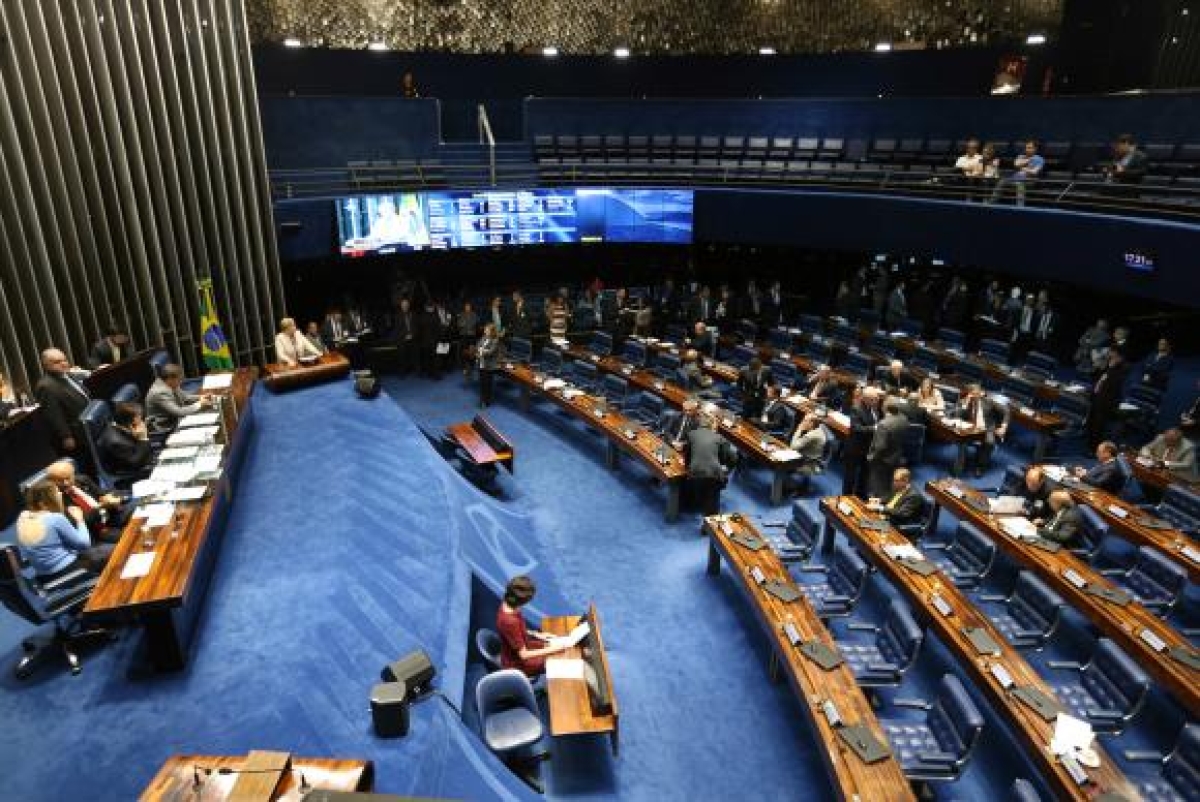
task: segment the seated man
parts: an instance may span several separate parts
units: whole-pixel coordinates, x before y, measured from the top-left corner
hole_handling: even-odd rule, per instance
[[[1171,428],[1163,432],[1140,450],[1139,456],[1153,460],[1155,464],[1168,470],[1175,476],[1185,481],[1194,482],[1198,480],[1196,455],[1194,444],[1183,437],[1182,431],[1178,428]]]
[[[925,509],[925,501],[921,494],[912,486],[912,478],[909,469],[901,467],[894,470],[892,484],[892,495],[885,501],[879,498],[868,499],[868,507],[883,514],[885,518],[894,525],[907,525],[918,524],[922,522]]]
[[[667,410],[660,416],[655,432],[665,441],[677,449],[682,448],[687,438],[688,433],[698,426],[699,403],[695,398],[688,398],[684,403],[681,411]]]
[[[790,448],[801,455],[801,465],[797,472],[807,477],[823,472],[825,466],[823,460],[825,456],[829,435],[816,414],[810,413],[805,415],[796,429],[790,441]]]
[[[104,337],[93,345],[89,355],[88,362],[89,368],[94,369],[117,363],[131,356],[133,352],[129,336],[122,327],[113,324],[106,327]]]
[[[677,382],[686,390],[690,392],[697,392],[704,396],[717,395],[716,391],[710,390],[713,384],[713,379],[705,374],[700,365],[698,352],[689,349],[682,354],[681,365],[677,372]]]
[[[110,425],[102,434],[98,443],[99,456],[105,470],[118,474],[138,477],[148,472],[152,456],[152,451],[147,428],[139,405],[132,403],[118,403],[115,407]]]
[[[1033,466],[1026,471],[1023,487],[1020,494],[1025,500],[1025,512],[1031,518],[1045,518],[1049,510],[1048,501],[1052,489],[1042,470],[1039,466]]]
[[[1110,441],[1103,441],[1096,448],[1096,456],[1098,463],[1089,470],[1081,467],[1075,467],[1074,472],[1075,477],[1087,484],[1114,495],[1119,495],[1125,484],[1126,478],[1117,459],[1118,452],[1115,444]]]
[[[812,400],[821,402],[830,405],[834,405],[834,398],[838,388],[830,367],[822,364],[811,376],[805,389],[805,395]]]
[[[761,359],[753,356],[747,366],[739,374],[737,381],[737,388],[741,396],[743,417],[753,421],[760,417],[765,403],[767,387],[774,383],[771,370],[763,365]]]
[[[316,321],[312,321],[307,324],[305,336],[308,341],[319,354],[325,354],[328,350],[322,336],[320,326]]]
[[[83,474],[77,474],[73,463],[68,460],[60,460],[47,467],[47,477],[60,491],[65,509],[77,508],[82,514],[82,519],[93,536],[104,542],[115,543],[119,541],[123,529],[132,514],[133,506],[120,496],[112,493],[104,493],[93,479]]]
[[[967,389],[962,398],[954,416],[984,430],[984,435],[976,450],[975,477],[981,477],[990,464],[990,458],[997,442],[1005,438],[1010,420],[1010,411],[1008,405],[1001,404],[985,394],[981,385],[973,382]]]
[[[1049,496],[1049,519],[1034,519],[1033,523],[1038,527],[1038,534],[1044,538],[1065,545],[1070,545],[1077,536],[1081,525],[1081,515],[1070,494],[1064,490],[1054,490]]]
[[[780,387],[775,384],[769,384],[766,389],[766,397],[761,415],[752,422],[765,431],[773,435],[785,438],[789,437],[793,415],[792,411],[780,397],[781,393]]]
[[[704,322],[700,321],[695,324],[694,331],[694,336],[688,339],[687,344],[691,348],[703,355],[710,358],[715,357],[716,351],[716,341]]]
[[[152,432],[166,432],[174,429],[181,418],[197,413],[211,405],[211,399],[206,396],[198,396],[184,392],[181,388],[184,375],[182,368],[174,364],[168,364],[163,368],[161,377],[155,381],[147,392],[145,413],[148,426]]]
[[[889,370],[883,374],[880,382],[889,395],[905,398],[914,390],[918,389],[918,383],[906,369],[900,360],[891,360]]]

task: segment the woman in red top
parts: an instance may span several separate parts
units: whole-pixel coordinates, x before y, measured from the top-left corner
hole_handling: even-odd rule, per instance
[[[536,587],[531,577],[520,575],[509,581],[497,614],[496,628],[501,640],[501,663],[504,668],[517,668],[530,677],[536,677],[545,671],[545,657],[562,651],[567,647],[535,644],[549,644],[553,636],[542,632],[528,630],[520,609],[535,597]]]

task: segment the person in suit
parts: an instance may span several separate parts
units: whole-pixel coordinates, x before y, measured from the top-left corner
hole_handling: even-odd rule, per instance
[[[911,473],[908,468],[900,467],[894,470],[891,478],[890,493],[869,499],[868,504],[871,509],[883,514],[886,519],[894,525],[909,525],[921,523],[926,506],[924,498],[912,485]]]
[[[146,420],[151,432],[163,432],[173,430],[181,418],[197,413],[211,405],[211,398],[185,393],[181,387],[184,375],[181,366],[169,364],[163,368],[162,375],[151,386],[146,395]]]
[[[472,367],[472,354],[474,346],[480,334],[479,327],[479,317],[470,301],[464,301],[462,308],[455,321],[455,327],[457,338],[458,357],[464,378],[469,377]]]
[[[1000,404],[984,393],[981,385],[975,383],[968,386],[956,411],[956,417],[984,430],[984,436],[975,450],[975,461],[974,472],[976,477],[981,477],[990,464],[990,459],[998,441],[1002,441],[1006,436],[1010,420],[1010,411],[1007,405]]]
[[[689,312],[689,316],[692,321],[702,322],[708,324],[715,321],[715,317],[716,305],[713,301],[710,288],[706,285],[701,287],[697,295],[693,298]]]
[[[79,418],[90,399],[90,395],[72,367],[69,359],[61,349],[49,348],[42,352],[41,359],[44,374],[35,385],[34,396],[41,406],[56,449],[60,456],[74,456],[82,454],[83,430]]]
[[[1118,450],[1115,444],[1110,441],[1104,441],[1097,446],[1095,454],[1098,461],[1096,465],[1089,469],[1076,467],[1073,472],[1075,477],[1087,484],[1114,495],[1119,495],[1125,485],[1126,477],[1117,458]]]
[[[1082,517],[1069,492],[1062,490],[1056,490],[1050,493],[1048,502],[1050,511],[1046,520],[1039,519],[1034,520],[1039,537],[1069,546],[1077,537],[1082,525]]]
[[[435,378],[440,378],[449,367],[455,335],[453,315],[444,301],[439,300],[435,302],[432,322],[434,333],[434,346],[433,369]]]
[[[109,472],[134,478],[143,478],[148,471],[152,455],[147,428],[139,404],[123,402],[115,405],[109,427],[101,434],[97,447],[102,465]]]
[[[1131,134],[1123,134],[1117,138],[1114,147],[1114,157],[1112,162],[1104,168],[1107,181],[1112,184],[1133,187],[1141,183],[1147,173],[1149,164],[1147,155],[1137,145],[1136,138]],[[1127,190],[1113,193],[1115,194],[1126,194]]]
[[[275,346],[276,362],[289,367],[297,366],[301,361],[319,358],[321,354],[305,335],[299,332],[294,318],[287,317],[280,320],[280,329],[275,338]]]
[[[133,351],[128,333],[121,327],[111,323],[106,329],[103,337],[92,346],[88,361],[89,367],[94,370],[101,367],[117,363],[131,356]]]
[[[867,455],[869,497],[878,498],[886,495],[891,486],[895,470],[904,464],[904,443],[909,420],[900,412],[900,405],[895,399],[889,399],[886,403],[884,417],[876,426]]]
[[[736,384],[737,388],[741,395],[743,417],[749,420],[755,420],[761,416],[765,404],[768,386],[775,384],[770,368],[764,366],[758,357],[752,357],[747,366],[739,374]]]
[[[687,344],[693,349],[706,357],[711,358],[715,357],[716,347],[716,341],[706,323],[701,320],[695,323],[693,336],[687,340]]]
[[[713,379],[705,374],[700,366],[699,355],[695,350],[690,349],[683,352],[681,364],[676,377],[678,383],[687,391],[706,394],[713,383]]]
[[[308,341],[319,354],[325,354],[328,350],[321,333],[320,324],[316,321],[311,321],[306,325],[305,337]]]
[[[882,376],[880,382],[889,395],[905,397],[918,388],[918,384],[911,374],[905,369],[902,360],[892,360],[889,365],[889,369]]]
[[[508,335],[517,338],[527,339],[532,335],[533,327],[532,319],[523,296],[519,290],[515,290],[511,296],[511,305],[508,315]]]
[[[494,374],[499,367],[500,359],[500,337],[493,323],[487,323],[484,327],[484,332],[476,347],[476,357],[480,383],[480,408],[487,408],[493,401]]]
[[[1093,386],[1089,411],[1085,424],[1085,429],[1089,444],[1095,446],[1105,440],[1111,423],[1117,415],[1129,369],[1123,350],[1114,347],[1109,349],[1107,366]]]
[[[665,324],[672,323],[677,319],[680,299],[673,278],[666,277],[657,292],[655,299],[657,310],[656,317]]]
[[[790,435],[794,414],[787,404],[782,400],[780,387],[776,384],[768,384],[761,416],[751,421],[770,434],[787,439]]]
[[[19,516],[16,524],[17,544],[22,556],[42,581],[50,580],[80,569],[99,575],[115,547],[108,543],[94,545],[82,512],[78,507],[67,508],[63,502],[62,494],[54,483],[47,479],[35,483],[27,489],[24,497],[25,509]]]
[[[1179,427],[1184,434],[1194,440],[1200,433],[1200,396],[1197,396],[1192,405],[1180,415],[1179,422]]]
[[[829,366],[823,364],[810,377],[805,388],[805,394],[809,399],[829,405],[833,405],[838,388],[837,383]]]
[[[353,336],[349,322],[338,307],[329,309],[321,324],[321,338],[327,349],[334,348]]]
[[[699,402],[694,398],[688,398],[684,402],[680,411],[666,410],[660,417],[655,428],[656,433],[665,441],[672,445],[677,451],[683,449],[687,440],[687,435],[699,425]]]
[[[1170,471],[1173,475],[1185,481],[1193,482],[1198,481],[1196,453],[1194,444],[1185,438],[1180,428],[1170,428],[1161,433],[1139,451],[1139,455]]]
[[[495,328],[496,336],[505,336],[507,325],[507,315],[504,310],[502,296],[494,296],[491,301],[483,322],[492,324]],[[549,304],[547,304],[547,313],[549,313]]]
[[[1074,358],[1076,370],[1086,376],[1091,377],[1105,364],[1101,360],[1106,354],[1107,348],[1110,341],[1109,322],[1105,319],[1099,319],[1079,337]]]
[[[1165,338],[1160,338],[1155,352],[1147,359],[1142,372],[1142,382],[1165,392],[1167,388],[1174,365],[1174,360],[1171,343]]]
[[[843,466],[843,495],[865,495],[867,483],[867,456],[874,438],[875,428],[879,421],[879,393],[876,389],[868,387],[856,391],[848,413],[850,421],[850,429],[842,450]]]
[[[1038,298],[1033,327],[1033,342],[1032,347],[1043,352],[1050,348],[1057,321],[1057,315],[1050,303],[1048,295],[1044,295]]]
[[[104,492],[95,480],[86,475],[77,473],[73,462],[69,460],[60,460],[47,467],[46,476],[60,491],[66,509],[77,508],[83,513],[83,520],[92,536],[104,542],[115,543],[119,541],[123,529],[131,516],[134,505],[131,501],[113,493]]]
[[[824,459],[830,435],[816,414],[810,413],[804,416],[794,432],[790,442],[790,448],[800,454],[801,464],[797,472],[804,476],[810,476],[822,473],[825,467]]]
[[[728,470],[734,466],[737,457],[736,450],[718,433],[716,417],[704,415],[699,426],[688,433],[685,451],[687,459],[687,481],[702,515],[714,515],[720,512],[720,493],[725,483]]]
[[[1048,501],[1052,488],[1043,471],[1039,466],[1032,466],[1025,473],[1023,485],[1020,492],[1025,501],[1025,514],[1032,519],[1045,518],[1049,511]]]
[[[416,365],[419,347],[418,336],[418,315],[412,308],[410,298],[404,297],[399,302],[393,330],[394,339],[397,349],[399,373],[405,375],[412,371]]]
[[[908,306],[905,293],[904,280],[899,280],[888,296],[886,310],[886,323],[894,328],[899,326],[902,322],[908,318]]]

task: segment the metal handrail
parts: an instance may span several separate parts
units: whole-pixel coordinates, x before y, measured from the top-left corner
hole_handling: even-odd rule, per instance
[[[492,186],[496,186],[496,160],[495,155],[496,143],[491,128],[490,123],[485,106],[482,104],[478,104],[477,109],[480,139],[480,143],[488,145],[489,163],[489,172]]]

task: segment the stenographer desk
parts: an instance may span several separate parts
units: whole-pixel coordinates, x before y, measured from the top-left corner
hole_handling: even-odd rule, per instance
[[[328,351],[313,363],[288,366],[278,362],[265,365],[263,372],[263,384],[273,392],[279,393],[330,381],[347,376],[350,370],[350,362],[347,357],[337,351]]]
[[[208,393],[229,399],[223,405],[225,437],[220,479],[210,484],[208,495],[199,502],[177,503],[172,520],[163,526],[144,531],[142,519],[133,518],[126,527],[83,612],[85,620],[98,623],[114,621],[142,626],[149,664],[158,671],[180,670],[186,665],[188,648],[219,550],[239,468],[254,428],[254,411],[251,396],[257,372],[253,367],[237,369],[229,388]],[[128,559],[136,553],[153,552],[155,556],[149,572],[141,577],[121,578]]]
[[[242,802],[279,802],[304,799],[310,791],[366,792],[372,790],[374,770],[372,761],[295,757],[287,753],[264,751],[253,751],[245,756],[174,755],[165,762],[140,796],[140,802],[222,802],[226,800]]]
[[[592,628],[586,640],[587,647],[592,653],[592,659],[587,661],[595,668],[600,681],[608,690],[608,706],[600,711],[595,707],[587,682],[581,679],[547,678],[548,708],[551,734],[556,737],[601,734],[609,734],[613,755],[619,754],[619,712],[598,616],[593,605],[589,605],[587,618]],[[541,629],[549,635],[566,636],[585,618],[578,616],[548,616],[543,618]],[[585,660],[582,644],[567,649],[548,659]]]

